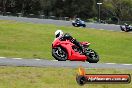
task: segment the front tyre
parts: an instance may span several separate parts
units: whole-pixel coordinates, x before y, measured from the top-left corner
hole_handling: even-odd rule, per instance
[[[76,23],[72,23],[72,24],[74,27],[78,27],[80,26]]]
[[[83,24],[83,27],[86,27],[86,24]]]
[[[126,28],[122,26],[120,26],[120,28],[122,31],[126,31],[124,29]]]
[[[75,23],[73,23],[72,24],[75,28]]]
[[[86,56],[88,57],[87,61],[90,63],[97,63],[99,60],[99,56],[94,50],[90,49],[89,48],[86,52]]]
[[[67,59],[67,53],[63,48],[59,47],[55,48],[52,48],[52,55],[56,60],[61,61],[66,61]]]

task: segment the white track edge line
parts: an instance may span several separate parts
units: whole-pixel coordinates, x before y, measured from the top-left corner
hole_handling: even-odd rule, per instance
[[[117,64],[119,63],[103,63],[106,64]],[[132,64],[119,64],[121,65],[132,65]],[[24,59],[22,58],[10,58],[13,59]],[[5,57],[0,57],[2,59],[3,58],[7,58]],[[33,59],[36,60],[42,60],[40,59]],[[50,60],[53,61],[58,61],[56,60]]]
[[[40,59],[34,59],[37,60],[42,60]]]
[[[104,63],[107,64],[117,64],[115,63]]]
[[[132,65],[132,64],[121,64],[124,65]]]
[[[5,57],[0,57],[1,58],[7,58]]]

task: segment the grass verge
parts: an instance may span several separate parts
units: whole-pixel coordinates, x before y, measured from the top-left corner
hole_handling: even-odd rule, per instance
[[[0,67],[0,88],[80,88],[80,86],[77,84],[75,79],[77,72],[78,69],[66,68],[50,68],[52,67],[45,68],[27,67]],[[87,73],[92,74],[92,73],[101,74],[109,73],[114,74],[131,74],[132,76],[132,72],[131,70],[127,70],[107,69],[86,69]],[[120,85],[120,88],[130,88],[132,87],[132,83],[128,84],[87,84],[81,87],[85,88],[118,88]]]
[[[0,20],[0,56],[11,57],[31,58],[54,59],[53,58],[51,55],[51,46],[52,42],[54,39],[54,33],[57,29],[61,29],[65,32],[67,32],[69,33],[79,41],[87,41],[91,42],[91,44],[90,48],[95,49],[93,50],[97,51],[100,56],[100,62],[107,63],[132,63],[132,58],[131,60],[132,54],[132,34],[128,33],[120,32],[115,32],[103,30],[97,30],[85,28],[66,27],[62,26],[48,25],[42,24],[24,23],[13,21],[8,21]]]

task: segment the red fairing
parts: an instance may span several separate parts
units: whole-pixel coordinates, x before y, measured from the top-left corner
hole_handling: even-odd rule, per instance
[[[57,39],[54,40],[52,46],[52,48],[56,48],[56,47],[60,46],[65,49],[68,55],[68,59],[67,57],[68,60],[79,61],[86,61],[86,59],[88,59],[86,56],[81,54],[73,49],[73,48],[71,47],[76,46],[68,40],[64,41],[60,41],[58,37]],[[82,45],[89,45],[89,43],[87,42],[82,42]]]
[[[87,58],[85,55],[73,54],[69,57],[69,60],[78,61],[85,61]]]

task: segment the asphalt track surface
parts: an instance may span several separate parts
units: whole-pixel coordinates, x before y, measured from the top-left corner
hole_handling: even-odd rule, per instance
[[[34,59],[28,59],[16,58],[12,58],[0,57],[0,66],[24,66],[41,67],[68,67],[75,68],[81,66],[85,67],[86,68],[107,68],[124,69],[132,69],[132,64],[124,64],[108,63],[90,63],[86,62],[72,61],[60,61],[50,60]],[[70,21],[53,20],[49,19],[44,19],[30,18],[16,17],[0,16],[0,20],[13,20],[21,22],[28,22],[42,24],[54,24],[60,26],[72,26]],[[120,31],[119,25],[115,25],[101,24],[94,24],[88,23],[86,24],[88,28],[92,28],[105,30]]]
[[[0,66],[20,66],[35,67],[66,67],[73,68],[77,68],[81,66],[85,68],[103,68],[107,69],[111,68],[116,69],[132,69],[132,64],[123,64],[107,63],[103,64],[105,63],[90,63],[86,62],[74,61],[62,61],[50,60],[34,59],[30,59],[14,58],[0,58]]]
[[[31,18],[17,17],[12,17],[4,16],[0,16],[0,20],[13,20],[21,22],[28,22],[42,24],[54,24],[60,26],[72,26],[72,21],[67,21],[59,20],[45,19]],[[102,29],[108,30],[117,31],[121,31],[120,28],[120,26],[119,25],[109,24],[100,24],[90,23],[86,23],[87,26],[85,27],[90,28],[100,29],[104,30]]]

